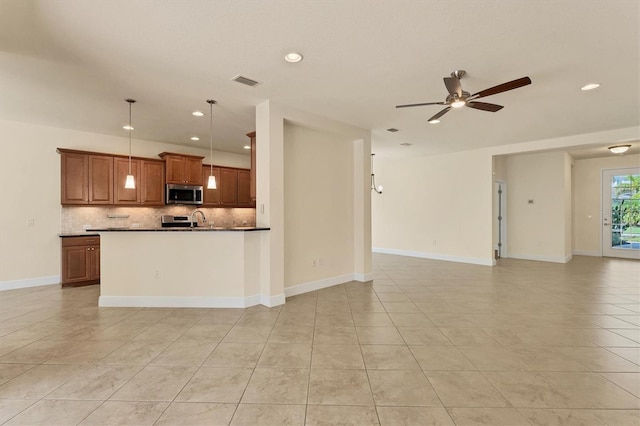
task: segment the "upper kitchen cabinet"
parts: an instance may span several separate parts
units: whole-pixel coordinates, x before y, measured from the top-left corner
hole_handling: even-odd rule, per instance
[[[219,189],[221,184],[220,175],[220,167],[214,167],[211,169],[210,165],[202,165],[202,181],[206,183],[212,171],[216,179],[216,183],[217,189],[208,189],[205,184],[203,191],[203,207],[209,207],[220,206],[220,191]]]
[[[250,138],[251,156],[251,162],[249,188],[250,194],[249,192],[250,200],[254,206],[256,202],[256,132],[251,132],[246,135]]]
[[[129,162],[128,158],[115,157],[114,160],[114,204],[119,205],[131,205],[160,206],[164,205],[164,179],[165,177],[164,162],[159,160],[131,159],[131,173],[134,177],[136,185],[136,189],[128,189],[124,187],[126,178],[129,173]]]
[[[86,154],[69,150],[57,149],[61,156],[61,205],[108,205],[113,203],[113,156]]]
[[[238,180],[237,190],[238,192],[237,199],[237,203],[238,207],[250,207],[255,206],[255,198],[253,201],[250,196],[250,183],[251,175],[250,170],[239,169],[237,172]]]
[[[220,182],[218,186],[220,193],[220,205],[228,207],[236,207],[238,202],[238,170],[229,168],[220,168]]]
[[[179,154],[164,152],[158,155],[165,161],[166,183],[179,184],[202,185],[202,161],[204,157]]]

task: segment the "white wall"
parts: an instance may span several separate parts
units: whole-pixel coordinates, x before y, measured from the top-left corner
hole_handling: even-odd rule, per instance
[[[284,289],[287,296],[293,295],[352,280],[364,281],[371,278],[371,248],[370,195],[368,189],[370,142],[371,132],[302,111],[281,106],[270,101],[266,101],[256,107],[257,225],[271,228],[263,247],[262,275],[268,276],[269,293],[264,288],[262,294],[278,295]],[[330,193],[321,188],[327,179],[334,185],[331,174],[336,172],[350,188]],[[335,215],[330,218],[340,222],[331,224],[336,228],[325,228],[325,234],[318,235],[316,227],[326,224],[325,203],[332,203]],[[346,158],[341,158],[343,145],[339,145],[338,155],[332,154],[325,147],[316,145],[326,143],[333,144],[339,141],[350,149]],[[336,230],[349,228],[350,241],[338,235]],[[323,257],[323,262],[314,270],[310,259]],[[323,162],[314,162],[314,152],[321,156]],[[301,199],[308,201],[303,210],[299,203]],[[346,241],[347,248],[332,246]],[[341,259],[332,252],[342,253],[347,258]],[[317,242],[308,238],[321,238]],[[299,161],[303,164],[291,164]]]
[[[384,186],[383,195],[372,194],[373,247],[375,251],[487,265],[493,265],[492,230],[492,156],[488,150],[479,150],[444,155],[395,160],[376,158],[374,166],[377,183]]]
[[[59,238],[61,214],[60,197],[60,158],[56,151],[57,147],[117,154],[128,154],[128,138],[111,136],[0,120],[0,179],[3,183],[0,188],[0,289],[18,285],[58,283],[60,273],[60,243]],[[208,161],[209,150],[138,140],[133,140],[132,155],[156,158],[158,153],[165,151],[206,156]],[[214,164],[241,167],[250,167],[250,157],[241,155],[214,151]],[[34,219],[34,227],[27,226],[27,219]]]
[[[565,152],[547,152],[541,153],[508,156],[507,161],[508,205],[508,238],[507,242],[509,257],[557,262],[567,262],[570,254],[570,236],[567,232],[567,225],[571,229],[567,221],[570,216],[570,180],[566,182],[567,176],[570,176],[570,163]],[[567,237],[569,242],[567,247]]]
[[[354,207],[353,144],[351,140],[342,135],[312,129],[285,122],[284,133],[284,213],[285,233],[284,248],[285,288],[332,277],[354,274],[354,226],[353,213]],[[311,262],[314,258],[319,262],[315,267]]]
[[[601,206],[601,188],[602,169],[609,169],[635,167],[640,167],[640,155],[613,155],[606,157],[575,160],[573,171],[573,253],[582,255],[601,256],[601,225],[602,221]]]

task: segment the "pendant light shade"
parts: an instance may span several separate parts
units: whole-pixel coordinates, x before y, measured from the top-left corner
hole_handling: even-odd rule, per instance
[[[133,130],[131,117],[132,105],[136,100],[130,98],[124,99],[129,105],[129,122],[128,126],[129,138],[129,165],[128,174],[125,181],[125,189],[135,189],[135,181],[134,177],[131,172],[131,131]]]
[[[208,99],[206,102],[210,104],[210,175],[208,178],[207,189],[217,189],[217,185],[215,176],[213,174],[213,125],[212,112],[213,104],[216,104],[216,100]]]
[[[383,185],[376,185],[375,180],[375,175],[373,172],[373,159],[375,155],[373,152],[371,155],[371,190],[372,190],[379,194],[382,194],[383,189]]]

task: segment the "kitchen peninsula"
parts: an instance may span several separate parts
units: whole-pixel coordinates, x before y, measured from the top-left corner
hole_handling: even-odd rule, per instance
[[[261,282],[267,262],[261,254],[269,236],[269,228],[243,227],[239,228],[222,228],[201,227],[197,228],[107,229],[92,230],[99,233],[101,238],[101,282],[99,307],[227,307],[246,307],[260,304],[271,305],[284,303],[284,297],[269,297],[265,285]]]

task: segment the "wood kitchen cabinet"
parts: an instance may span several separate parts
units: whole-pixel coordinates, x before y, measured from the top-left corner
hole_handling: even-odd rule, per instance
[[[256,200],[256,132],[252,132],[247,134],[250,139],[251,155],[250,178],[249,189],[250,193],[249,195],[253,205],[255,206]]]
[[[62,260],[61,271],[61,286],[64,287],[86,285],[99,283],[100,279],[100,236],[75,236],[73,237],[63,237],[61,245]]]
[[[240,207],[251,207],[255,205],[255,200],[256,199],[252,200],[250,194],[250,187],[251,175],[250,170],[237,169],[238,182],[237,189],[238,187],[237,206]]]
[[[213,167],[213,175],[215,176],[217,189],[207,189],[206,184],[211,173],[211,169],[210,165],[202,165],[202,179],[204,183],[203,192],[203,207],[213,207],[220,206],[220,171],[220,167]]]
[[[135,179],[136,189],[128,189],[124,187],[126,178],[129,172],[129,162],[128,158],[122,157],[116,157],[114,160],[114,204],[119,205],[160,206],[164,206],[164,191],[165,165],[163,161],[156,160],[131,159],[131,173]]]
[[[202,161],[204,157],[163,152],[159,155],[165,162],[165,169],[166,183],[194,185],[202,185]]]
[[[236,207],[238,202],[238,170],[229,168],[220,168],[220,182],[218,186],[220,193],[220,205],[226,207]]]
[[[113,203],[113,157],[106,155],[98,155],[69,152],[59,149],[61,156],[61,205],[108,205]]]

